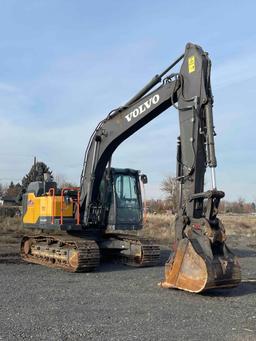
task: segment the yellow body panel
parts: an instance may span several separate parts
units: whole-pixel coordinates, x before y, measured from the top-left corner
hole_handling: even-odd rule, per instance
[[[47,196],[37,197],[32,193],[28,193],[27,202],[27,208],[25,213],[24,211],[23,222],[25,224],[33,224],[37,223],[40,217],[52,217],[54,212],[54,217],[60,217],[61,213],[61,196]],[[67,204],[63,201],[63,217],[73,217],[73,202]]]

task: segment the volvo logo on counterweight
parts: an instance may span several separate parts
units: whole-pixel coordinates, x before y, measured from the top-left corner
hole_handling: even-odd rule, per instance
[[[140,115],[148,109],[153,105],[155,105],[159,102],[160,96],[157,94],[156,94],[150,98],[142,104],[136,108],[131,112],[126,115],[125,117],[129,123],[133,118],[139,117],[138,116]]]

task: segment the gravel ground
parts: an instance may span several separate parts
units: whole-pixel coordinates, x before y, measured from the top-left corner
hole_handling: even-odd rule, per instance
[[[0,246],[0,340],[75,340],[231,340],[256,340],[256,283],[246,281],[247,277],[256,278],[256,241],[246,237],[229,241],[241,259],[244,280],[237,289],[229,290],[219,290],[210,294],[197,295],[175,290],[160,289],[157,284],[163,277],[163,264],[169,253],[166,249],[162,250],[162,264],[154,268],[135,269],[115,264],[103,264],[100,271],[87,274],[72,274],[46,268],[36,265],[22,263],[12,249]]]

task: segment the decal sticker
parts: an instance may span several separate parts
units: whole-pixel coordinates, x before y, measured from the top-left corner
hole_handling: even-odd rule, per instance
[[[195,56],[192,56],[188,58],[188,72],[191,73],[195,71]]]

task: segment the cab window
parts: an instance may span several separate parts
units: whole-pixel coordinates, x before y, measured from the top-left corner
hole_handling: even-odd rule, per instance
[[[137,190],[136,183],[136,178],[128,175],[117,175],[115,179],[115,187],[117,196],[119,200],[138,200]]]

